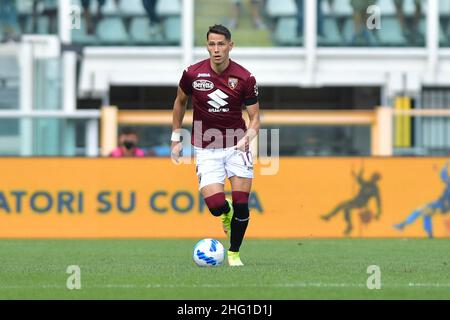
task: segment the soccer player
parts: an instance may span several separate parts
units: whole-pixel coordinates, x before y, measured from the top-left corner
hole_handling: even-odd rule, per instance
[[[221,219],[225,233],[229,236],[230,246],[228,253],[229,266],[243,266],[239,252],[249,221],[249,209],[248,202],[251,189],[253,174],[252,154],[249,149],[249,143],[257,135],[260,125],[259,115],[258,90],[255,77],[243,67],[228,57],[233,47],[230,30],[221,25],[215,25],[209,28],[206,36],[209,58],[192,65],[185,69],[181,78],[173,108],[173,121],[171,142],[172,158],[178,162],[181,147],[179,130],[181,127],[189,95],[192,97],[193,113],[193,122],[191,142],[194,146],[199,189],[211,214]],[[224,186],[227,176],[230,180],[232,191],[232,202],[225,198]],[[247,129],[242,116],[243,105],[247,109],[250,121]]]
[[[446,187],[442,195],[436,200],[432,202],[427,204],[423,207],[415,210],[403,221],[399,223],[394,225],[394,228],[401,231],[408,225],[413,223],[417,219],[422,216],[423,220],[423,227],[427,234],[428,238],[433,238],[432,221],[432,217],[438,210],[443,214],[447,214],[450,210],[450,178],[448,175],[448,162],[443,167],[440,173],[441,180],[445,183]]]

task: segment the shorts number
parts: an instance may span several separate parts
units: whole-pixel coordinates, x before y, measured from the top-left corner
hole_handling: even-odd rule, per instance
[[[244,165],[249,166],[253,166],[252,155],[250,151],[246,151],[248,152],[243,153],[245,152],[240,153],[241,158],[243,159]]]

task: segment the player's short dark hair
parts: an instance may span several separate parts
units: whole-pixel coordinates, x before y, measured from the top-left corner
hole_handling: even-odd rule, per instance
[[[214,25],[209,27],[206,37],[208,39],[210,33],[225,35],[226,40],[231,41],[231,33],[229,30],[229,29],[222,25],[218,25],[216,24]]]
[[[129,126],[124,126],[126,127],[121,128],[120,134],[122,135],[137,134],[135,130],[133,130],[135,129]]]

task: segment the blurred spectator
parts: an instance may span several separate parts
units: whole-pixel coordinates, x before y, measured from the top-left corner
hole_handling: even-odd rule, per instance
[[[57,21],[58,13],[58,7],[57,0],[28,0],[32,3],[31,24],[31,33],[35,34],[42,33],[56,34],[58,32],[57,27],[58,29],[58,19]],[[39,30],[38,25],[38,20],[40,16],[46,16],[48,19],[48,30]],[[21,1],[27,1],[25,0],[18,0]]]
[[[37,22],[39,14],[38,11],[38,4],[39,4],[41,0],[33,0],[32,11],[32,33],[38,33],[38,32]]]
[[[57,19],[58,9],[57,0],[37,0],[37,2],[43,2],[43,7],[42,14],[48,17],[49,19],[49,30],[46,30],[51,34],[57,34]]]
[[[404,0],[394,0],[395,5],[396,9],[396,14],[401,26],[404,36],[408,39],[410,43],[415,44],[424,42],[424,37],[420,32],[418,28],[420,20],[422,13],[421,0],[414,0],[415,7],[415,11],[414,15],[411,20],[407,19],[404,12]]]
[[[121,131],[119,138],[119,146],[110,153],[110,157],[141,157],[145,156],[145,152],[140,148],[137,147],[139,141],[137,133],[130,127],[124,127]]]
[[[261,14],[262,0],[250,0],[251,6],[251,10],[252,24],[255,29],[265,29],[266,27],[262,19]],[[239,21],[242,9],[242,0],[233,0],[232,10],[232,14],[229,26],[232,30],[238,28]]]
[[[376,5],[376,0],[350,0],[350,3],[353,9],[354,34],[352,41],[352,45],[366,45],[370,44],[370,36],[368,30],[366,26],[366,22],[368,19],[367,8],[372,5]]]
[[[157,0],[143,0],[143,4],[144,6],[150,21],[150,33],[152,34],[156,34],[161,33],[162,30],[161,21],[160,17],[158,16],[156,12],[156,8]]]
[[[97,12],[95,17],[92,16],[92,11],[91,13],[90,8],[91,0],[81,0],[81,2],[83,9],[83,15],[85,23],[86,28],[86,32],[89,34],[93,34],[95,30],[97,23],[101,20],[103,16],[102,11],[103,7],[105,4],[106,0],[97,0],[98,3],[97,8]],[[118,7],[119,5],[119,1],[121,0],[115,0],[116,6]]]
[[[17,13],[16,0],[0,0],[0,30],[1,34],[0,39],[6,42],[9,41],[15,41],[19,40],[19,26],[18,22]]]
[[[87,34],[93,34],[95,29],[95,25],[102,17],[102,8],[105,4],[105,0],[97,0],[98,2],[96,18],[95,24],[94,22],[94,18],[91,13],[90,8],[91,0],[81,0],[81,2],[83,9],[83,17],[85,22],[86,30]]]
[[[304,15],[304,0],[296,0],[297,12],[297,36],[303,36]],[[321,0],[318,0],[318,7],[319,5]]]

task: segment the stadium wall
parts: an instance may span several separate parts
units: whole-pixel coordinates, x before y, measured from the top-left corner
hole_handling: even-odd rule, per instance
[[[89,159],[67,158],[1,158],[0,165],[3,169],[0,181],[0,238],[108,238],[223,237],[220,221],[211,216],[198,191],[194,164],[175,165],[167,158],[119,159],[93,158]],[[280,158],[278,165],[275,159],[268,165],[260,161],[255,164],[255,179],[250,199],[251,219],[247,235],[254,238],[339,237],[426,237],[421,217],[402,231],[396,230],[392,226],[408,217],[414,210],[438,199],[444,192],[446,186],[440,177],[443,166],[449,159],[439,158]],[[347,226],[343,210],[327,221],[320,217],[328,213],[339,204],[354,198],[361,191],[353,173],[358,174],[362,170],[364,180],[370,179],[375,172],[382,178],[374,184],[379,190],[381,202],[381,216],[375,220],[376,202],[373,198],[366,204],[349,212],[353,229],[345,236]],[[450,237],[450,217],[438,212],[433,217],[434,236],[439,237]],[[271,166],[279,171],[271,175],[261,173]],[[449,209],[450,203],[447,198],[445,205]]]

